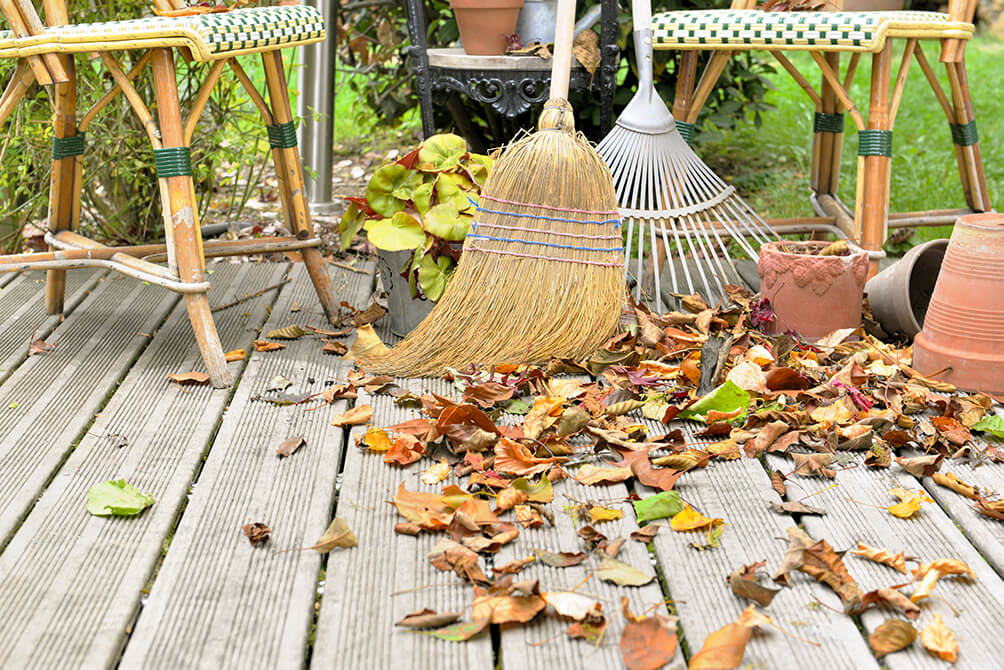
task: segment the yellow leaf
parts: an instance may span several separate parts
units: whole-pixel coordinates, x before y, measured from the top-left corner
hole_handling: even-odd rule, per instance
[[[937,559],[919,567],[913,571],[915,579],[922,579],[920,583],[910,599],[917,602],[929,596],[940,577],[944,575],[964,575],[975,580],[975,575],[968,565],[959,560],[951,559]]]
[[[743,358],[753,362],[761,366],[767,365],[775,360],[774,356],[762,345],[757,344],[749,348]]]
[[[595,523],[614,520],[622,518],[624,514],[622,510],[616,510],[594,505],[589,510],[589,514],[592,522]]]
[[[422,482],[428,485],[434,485],[446,479],[449,475],[450,467],[446,459],[443,459],[440,463],[432,465],[421,475]]]
[[[387,432],[378,428],[370,427],[360,442],[368,447],[371,451],[378,452],[387,452],[392,448],[393,444]]]
[[[671,528],[675,531],[679,532],[709,529],[724,524],[723,520],[719,518],[707,518],[700,513],[692,509],[689,505],[685,505],[683,510],[674,516],[671,521]]]
[[[925,649],[932,654],[948,662],[955,662],[958,654],[959,646],[952,632],[945,624],[940,614],[935,613],[931,622],[921,630],[921,640]]]
[[[357,337],[348,351],[343,357],[344,360],[357,360],[383,354],[388,350],[381,340],[370,323],[357,328]]]
[[[854,555],[863,557],[878,563],[884,564],[897,570],[903,574],[907,574],[904,551],[894,554],[886,549],[873,547],[859,541],[857,548],[851,552]]]
[[[575,479],[581,483],[586,485],[607,484],[622,482],[632,476],[631,471],[629,467],[622,467],[608,468],[600,467],[589,464],[585,464],[576,472]]]
[[[887,508],[891,514],[900,518],[909,518],[920,509],[922,503],[934,502],[924,491],[912,492],[902,488],[889,489],[889,493],[899,498],[901,502]]]
[[[331,423],[332,426],[337,427],[360,425],[367,423],[373,416],[373,410],[372,406],[368,404],[364,404],[351,409],[334,417]]]
[[[847,405],[839,400],[830,405],[819,407],[811,412],[810,418],[818,423],[831,423],[842,424],[850,422],[852,418],[852,414]]]
[[[548,428],[557,422],[562,412],[562,407],[565,401],[564,397],[545,396],[535,397],[533,405],[525,419],[523,429],[526,436],[532,439],[536,439]]]

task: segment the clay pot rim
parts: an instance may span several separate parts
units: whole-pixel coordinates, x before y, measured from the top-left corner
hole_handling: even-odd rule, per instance
[[[522,7],[525,0],[450,0],[450,7],[454,9],[471,9],[475,10],[484,9],[509,9]]]
[[[1004,214],[993,212],[984,212],[986,213],[971,214],[960,217],[956,220],[955,226],[962,226],[991,231],[997,231],[1004,226]]]
[[[816,251],[820,251],[830,245],[831,242],[814,240],[798,241],[781,240],[779,241],[772,241],[761,245],[761,252],[768,251],[779,255],[791,257],[807,257],[823,259],[831,258],[840,261],[846,261],[862,255],[868,255],[864,249],[848,247],[849,254],[841,256],[821,256],[811,253],[800,253],[788,251],[781,248],[782,244],[789,247],[799,247]]]

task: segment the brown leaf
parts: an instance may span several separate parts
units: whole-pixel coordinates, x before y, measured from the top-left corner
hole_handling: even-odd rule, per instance
[[[424,530],[446,530],[454,514],[454,509],[444,499],[443,495],[407,490],[403,481],[391,502],[402,516],[412,523],[416,524]]]
[[[751,600],[763,607],[769,606],[773,598],[780,590],[772,590],[758,583],[756,579],[756,569],[765,563],[761,562],[742,566],[729,575],[728,580],[732,592],[737,596]]]
[[[931,423],[948,442],[956,446],[962,446],[972,441],[972,433],[956,419],[947,417],[931,417]]]
[[[1004,521],[1004,500],[989,501],[981,496],[973,507],[980,514],[999,521]]]
[[[231,362],[240,361],[245,359],[247,355],[246,351],[243,349],[235,349],[224,354],[225,359],[227,362]]]
[[[294,324],[283,328],[269,331],[265,333],[265,337],[269,339],[279,339],[294,340],[299,338],[307,333],[299,326]]]
[[[851,613],[857,614],[864,609],[874,605],[885,605],[893,609],[899,609],[908,619],[916,620],[920,613],[920,608],[904,594],[894,588],[881,588],[865,593],[862,598],[862,604],[860,610]]]
[[[417,418],[411,420],[385,427],[386,432],[399,433],[412,435],[420,439],[425,440],[433,439],[430,434],[435,427],[435,422],[429,419],[421,418]]]
[[[826,509],[811,506],[795,501],[787,501],[782,503],[771,503],[771,507],[773,511],[779,514],[794,514],[825,515]]]
[[[755,605],[751,604],[740,616],[737,620],[708,635],[702,647],[691,659],[688,670],[730,670],[738,667],[742,661],[746,645],[751,638],[754,627],[773,623],[770,618],[755,611]]]
[[[289,456],[298,449],[306,444],[305,437],[301,435],[301,436],[290,437],[281,443],[277,449],[276,453],[281,459]]]
[[[854,556],[860,556],[875,562],[886,565],[895,569],[905,575],[907,574],[905,556],[903,551],[893,555],[889,550],[870,546],[859,541],[856,549],[851,552]]]
[[[940,614],[934,613],[931,622],[921,630],[921,641],[925,649],[930,653],[950,663],[954,663],[958,656],[959,646],[952,632],[945,624]]]
[[[587,621],[581,622],[576,622],[570,625],[566,632],[570,639],[583,639],[594,645],[599,643],[602,638],[608,623],[604,618],[596,622]]]
[[[493,567],[492,570],[494,574],[498,575],[513,574],[517,574],[525,567],[533,563],[537,560],[535,556],[531,555],[526,558],[511,561],[499,567]]]
[[[285,349],[286,345],[274,342],[269,342],[265,340],[254,340],[253,344],[257,352],[267,352]]]
[[[539,595],[522,596],[490,595],[482,589],[475,588],[475,598],[472,608],[472,615],[475,620],[487,619],[491,623],[497,624],[514,623],[524,623],[533,619],[548,603]]]
[[[488,582],[480,567],[477,554],[471,549],[448,538],[441,538],[428,555],[429,562],[438,569],[444,571],[453,571],[463,579],[473,582]]]
[[[495,457],[495,469],[498,473],[520,476],[528,476],[540,473],[549,469],[553,464],[565,461],[568,458],[560,457],[536,458],[526,447],[519,443],[503,437],[496,444],[494,449]]]
[[[773,578],[775,582],[784,586],[791,586],[789,575],[790,571],[800,569],[804,562],[804,555],[805,549],[813,544],[813,540],[803,531],[794,525],[786,529],[789,539],[789,543],[782,561],[781,565]]]
[[[422,528],[417,524],[409,522],[400,522],[394,525],[394,533],[415,536],[419,535],[422,531]]]
[[[612,558],[616,558],[619,552],[626,540],[624,537],[617,537],[605,543],[601,551],[606,555]]]
[[[832,479],[836,477],[836,472],[827,467],[832,462],[833,458],[832,454],[827,453],[809,454],[791,453],[790,455],[795,462],[795,466],[794,473],[804,476],[822,476]]]
[[[772,487],[782,498],[786,497],[787,490],[786,492],[785,478],[784,474],[777,470],[771,472],[771,481]]]
[[[878,658],[903,649],[912,644],[917,636],[916,629],[909,623],[900,619],[888,619],[875,630],[868,638],[869,644],[875,654]]]
[[[56,345],[47,343],[40,338],[35,339],[34,336],[30,341],[27,355],[30,356],[47,353],[55,349]]]
[[[650,462],[647,451],[619,450],[623,457],[622,466],[626,464],[641,484],[665,491],[671,491],[682,473],[673,469],[653,468]]]
[[[753,440],[749,441],[744,447],[744,451],[749,458],[754,458],[764,451],[770,448],[779,437],[790,431],[788,424],[781,421],[774,421],[764,426]],[[783,451],[783,449],[770,449],[772,451]]]
[[[577,35],[574,40],[572,50],[575,57],[587,72],[592,76],[595,72],[601,61],[598,35],[592,30],[584,30]]]
[[[937,472],[944,457],[944,454],[936,454],[911,458],[897,457],[896,462],[911,474],[917,477],[930,476]]]
[[[322,354],[344,356],[348,351],[348,347],[340,341],[323,339]]]
[[[588,556],[582,552],[555,552],[540,550],[535,550],[536,557],[542,562],[552,567],[569,567],[581,564]]]
[[[512,398],[515,392],[515,388],[506,386],[495,382],[485,382],[480,384],[468,386],[463,393],[463,401],[466,403],[473,402],[483,408],[487,409]]]
[[[167,379],[176,383],[182,386],[193,385],[204,385],[209,383],[210,379],[208,374],[201,372],[190,372],[186,373],[173,373],[167,375]]]
[[[404,466],[417,461],[424,455],[425,451],[426,445],[411,435],[403,434],[395,437],[391,448],[384,454],[383,458],[384,462],[389,464],[394,463]]]
[[[859,587],[847,570],[841,558],[825,540],[820,540],[805,548],[803,564],[799,569],[832,588],[841,599],[847,612],[860,607],[863,595]]]
[[[481,410],[474,405],[466,404],[448,406],[439,414],[436,424],[436,429],[442,434],[447,436],[456,444],[462,443],[479,430],[498,435],[499,431],[492,420]]]
[[[408,614],[394,625],[396,626],[414,629],[418,629],[435,628],[445,626],[459,620],[460,616],[460,612],[438,614],[433,610],[426,608]]]
[[[622,597],[622,611],[627,622],[623,630],[619,645],[624,662],[628,670],[658,670],[670,662],[675,655],[678,643],[676,632],[675,620],[660,615],[635,617],[628,609],[628,598]]]
[[[793,369],[786,367],[770,369],[766,374],[766,387],[770,391],[795,390],[793,391],[808,389],[808,382]]]
[[[259,522],[255,522],[247,524],[242,527],[243,532],[248,538],[253,547],[268,541],[271,533],[271,529],[263,523]]]
[[[339,427],[359,425],[365,424],[371,420],[373,416],[373,406],[366,404],[350,409],[343,413],[335,416],[331,423],[332,426]]]
[[[661,526],[657,524],[649,524],[644,527],[630,534],[630,538],[633,540],[645,543],[650,543],[654,538],[658,532]]]

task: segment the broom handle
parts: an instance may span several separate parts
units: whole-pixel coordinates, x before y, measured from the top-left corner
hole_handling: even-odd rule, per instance
[[[572,48],[576,0],[558,0],[554,48],[552,61],[551,82],[549,97],[567,99],[569,87],[570,71],[572,63]]]

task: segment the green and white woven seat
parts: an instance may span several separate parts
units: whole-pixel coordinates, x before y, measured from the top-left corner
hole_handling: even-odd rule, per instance
[[[282,6],[243,9],[229,12],[180,17],[155,17],[85,24],[76,24],[47,28],[40,34],[22,38],[12,38],[8,30],[0,34],[0,57],[20,57],[47,52],[70,53],[140,49],[159,47],[188,47],[197,61],[211,61],[247,53],[254,53],[318,42],[325,38],[325,26],[318,9],[304,6]]]
[[[703,10],[699,11],[672,11],[654,15],[652,22],[654,48],[665,50],[704,50],[709,49],[738,50],[761,49],[780,50],[836,51],[876,53],[882,50],[887,38],[944,39],[948,38],[969,39],[975,30],[971,23],[950,20],[949,15],[935,12],[906,11],[838,12],[771,12],[755,10]]]

